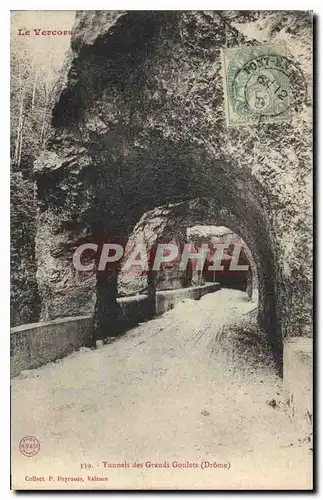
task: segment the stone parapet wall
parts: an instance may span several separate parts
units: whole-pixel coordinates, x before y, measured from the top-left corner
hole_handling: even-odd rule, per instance
[[[18,326],[11,329],[10,348],[11,346],[11,376],[17,376],[23,370],[27,370],[37,368],[47,363],[63,357],[82,347],[91,345],[92,339],[92,316],[80,316],[78,317],[69,317],[46,322],[42,322]]]
[[[221,286],[217,283],[213,283],[197,287],[192,287],[173,290],[158,291],[156,294],[156,314],[159,315],[164,313],[171,309],[179,302],[185,299],[191,299],[198,300],[202,297],[208,293],[216,292]]]
[[[18,375],[24,370],[34,369],[68,355],[82,347],[88,347],[93,346],[93,315],[61,318],[50,321],[22,325],[11,329],[11,376],[14,377]],[[136,296],[117,298],[118,310],[119,332],[124,331],[133,327],[140,322],[151,318],[153,314],[150,296],[141,294]],[[161,314],[174,307],[176,303],[185,298],[200,299],[203,295],[216,291],[220,286],[217,283],[200,287],[156,292],[156,313]]]
[[[313,390],[313,340],[309,338],[299,337],[295,337],[284,343],[283,362],[283,376],[284,386],[287,393],[290,417],[295,423],[301,432],[310,435],[312,431],[312,426],[313,404],[312,398]]]

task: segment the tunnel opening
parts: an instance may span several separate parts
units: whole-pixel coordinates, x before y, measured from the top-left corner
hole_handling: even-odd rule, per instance
[[[169,218],[172,218],[172,204],[168,207],[160,207],[145,214],[139,223],[135,227],[127,243],[118,281],[118,297],[133,296],[140,293],[147,293],[148,287],[148,275],[152,273],[152,268],[156,259],[156,246],[161,244],[165,246],[163,253],[164,261],[160,266],[155,276],[156,290],[169,290],[194,286],[200,286],[206,283],[218,282],[222,287],[239,289],[246,292],[251,300],[258,292],[258,277],[255,263],[250,250],[242,239],[228,228],[202,225],[185,228],[186,221],[180,219],[173,223],[172,234],[167,234],[170,230]],[[202,268],[198,268],[199,261],[193,255],[199,253],[202,247],[207,247]],[[185,268],[180,269],[181,261],[184,257],[183,250],[189,252],[189,258],[185,260]],[[147,265],[149,269],[143,268],[142,251],[147,254]],[[167,259],[174,246],[176,255]],[[219,251],[219,263],[214,262]],[[159,227],[156,223],[156,218],[159,218]],[[160,217],[164,213],[164,220]],[[136,259],[139,255],[141,259]],[[151,237],[154,232],[154,238]]]
[[[116,239],[126,243],[142,216],[157,207],[169,207],[184,220],[183,231],[194,224],[223,225],[241,237],[252,254],[257,272],[259,301],[258,322],[265,332],[279,364],[282,360],[281,305],[279,299],[279,286],[282,269],[277,257],[277,247],[268,197],[265,187],[254,174],[256,167],[236,156],[241,138],[237,130],[228,130],[221,125],[224,117],[221,113],[214,124],[210,117],[219,104],[210,84],[218,74],[219,66],[215,66],[216,74],[200,88],[202,93],[197,99],[192,126],[188,124],[186,111],[191,104],[190,86],[185,87],[184,101],[177,102],[177,83],[174,89],[171,84],[180,76],[172,63],[181,64],[182,51],[180,34],[171,28],[177,21],[177,15],[166,27],[164,15],[158,16],[155,34],[147,52],[146,42],[151,39],[151,30],[145,25],[143,43],[136,50],[136,44],[119,44],[123,27],[129,23],[133,26],[132,13],[116,19],[115,29],[97,38],[93,44],[79,48],[74,40],[78,53],[69,74],[71,82],[67,92],[76,92],[74,83],[77,76],[86,98],[77,100],[77,127],[69,128],[68,117],[69,100],[66,93],[62,94],[55,108],[53,124],[57,131],[48,146],[51,159],[64,172],[59,176],[57,189],[69,190],[74,194],[76,185],[83,198],[79,204],[77,197],[64,199],[64,206],[53,200],[47,208],[43,206],[43,220],[48,224],[46,208],[62,227],[60,218],[80,224],[76,232],[64,227],[69,239],[75,241],[77,233],[105,241]],[[120,286],[120,268],[113,271],[97,272],[94,314],[94,337],[115,336],[118,311],[117,299],[132,290],[124,292]],[[52,306],[46,298],[48,287],[47,282],[43,288],[46,314],[55,314],[55,298]],[[103,58],[102,54],[118,46],[118,61],[110,57]],[[121,82],[112,77],[117,66],[128,77]],[[150,275],[146,292],[153,296],[155,277]],[[229,284],[242,287],[246,285],[244,276]],[[69,299],[80,291],[71,285]],[[183,76],[191,71],[189,64],[183,67]],[[136,52],[135,65],[131,61],[131,53]],[[225,276],[218,276],[226,287]],[[136,37],[140,29],[130,30]],[[61,279],[67,279],[60,267]],[[203,280],[211,278],[204,272]],[[174,45],[178,49],[174,60]],[[45,170],[38,175],[48,175]]]
[[[191,241],[196,251],[204,245],[208,245],[208,252],[202,270],[198,271],[197,281],[200,284],[216,282],[220,284],[221,288],[230,288],[245,291],[250,300],[258,301],[258,275],[254,259],[250,250],[247,246],[243,239],[228,228],[223,226],[208,226],[198,225],[187,229],[188,240]]]
[[[228,251],[223,263],[230,263],[232,259],[232,246],[234,242],[242,245],[242,260],[238,261],[239,265],[249,265],[248,271],[231,272],[224,264],[224,272],[216,272],[216,278],[222,288],[239,290],[244,293],[244,300],[252,300],[257,313],[259,327],[265,330],[266,321],[264,317],[268,311],[264,302],[264,279],[266,275],[263,270],[259,255],[254,255],[255,247],[251,250],[239,233],[242,225],[236,219],[235,226],[236,232],[230,229],[233,218],[226,210],[215,208],[214,200],[207,198],[195,198],[188,201],[182,201],[159,206],[143,213],[139,221],[133,224],[132,229],[125,241],[125,255],[113,277],[101,274],[98,283],[97,294],[95,338],[114,338],[123,333],[129,326],[126,322],[118,321],[120,317],[120,308],[119,299],[145,295],[151,297],[149,319],[155,316],[156,310],[156,293],[166,291],[206,285],[215,281],[214,273],[210,274],[205,264],[200,274],[194,272],[194,265],[190,259],[186,269],[181,271],[178,266],[179,260],[168,263],[158,272],[152,272],[133,266],[131,270],[126,266],[126,262],[138,243],[146,248],[148,257],[155,256],[155,251],[151,253],[157,244],[176,244],[180,250],[188,243],[198,246],[204,243],[198,235],[192,238],[197,228],[206,228],[206,232],[212,230],[218,242],[225,243]],[[271,340],[267,332],[267,338],[274,354],[278,352],[276,361],[279,366],[279,348]],[[105,310],[101,310],[98,306],[100,299],[105,305]],[[108,282],[111,291],[104,295]],[[111,299],[115,305],[109,312]],[[219,224],[214,231],[214,220]],[[207,267],[213,264],[210,258]],[[139,315],[138,322],[144,321]],[[207,237],[204,242],[209,242]],[[218,218],[214,219],[215,214]],[[209,224],[205,226],[200,224]]]
[[[275,249],[268,219],[261,203],[262,191],[256,181],[245,177],[245,173],[235,169],[235,164],[216,161],[201,147],[193,148],[186,145],[160,144],[160,140],[149,142],[149,149],[137,151],[136,147],[129,149],[130,145],[117,156],[117,163],[113,163],[111,157],[111,141],[107,144],[98,157],[92,156],[93,164],[82,171],[82,179],[89,194],[87,209],[84,213],[75,213],[75,224],[70,220],[60,220],[59,225],[69,235],[67,247],[74,248],[78,236],[101,244],[106,241],[119,241],[125,249],[132,235],[154,211],[158,224],[152,227],[151,234],[156,244],[155,234],[159,224],[163,230],[158,238],[158,243],[171,243],[182,244],[188,241],[187,228],[199,225],[211,226],[215,224],[228,228],[242,239],[253,258],[256,271],[259,298],[258,315],[259,326],[266,332],[268,341],[279,365],[282,360],[282,341],[276,300],[277,276],[280,271],[275,255]],[[114,337],[121,333],[118,320],[120,309],[117,299],[138,290],[123,290],[120,286],[120,272],[125,276],[117,265],[113,270],[97,271],[92,278],[96,279],[93,335],[95,339]],[[217,277],[223,287],[247,287],[246,278],[243,274],[230,278],[220,273]],[[152,276],[141,286],[142,291],[150,296],[152,303],[156,287],[156,276]],[[192,277],[188,276],[173,276],[173,284],[170,288],[188,287]],[[72,286],[77,280],[72,276],[69,305],[77,302],[76,295],[84,291]],[[52,254],[59,257],[61,246],[59,232],[52,243]],[[171,279],[161,279],[157,287],[167,289]],[[45,300],[49,316],[56,305]],[[205,269],[201,276],[207,283],[211,278]],[[89,294],[93,295],[93,282],[89,279]],[[112,163],[111,167],[102,161],[105,157]],[[55,209],[58,215],[62,209],[60,204]],[[182,172],[180,178],[176,177],[177,168]],[[93,175],[94,167],[99,174],[98,178]],[[67,183],[67,177],[63,175],[61,182]],[[64,278],[66,273],[60,263]],[[139,281],[144,277],[137,276]],[[48,279],[46,285],[48,291]]]
[[[276,313],[274,273],[275,269],[273,252],[267,228],[262,227],[261,234],[256,231],[259,227],[260,218],[249,206],[248,215],[253,214],[247,222],[245,216],[246,212],[241,207],[241,199],[237,190],[229,199],[232,204],[222,202],[227,197],[223,196],[215,198],[208,196],[170,203],[146,211],[147,205],[142,210],[142,216],[136,226],[134,212],[131,210],[131,223],[125,237],[125,241],[130,239],[130,246],[134,244],[133,233],[138,236],[139,230],[143,231],[143,222],[155,211],[155,216],[163,230],[159,235],[158,242],[182,244],[188,242],[187,229],[197,224],[214,225],[215,220],[219,226],[223,225],[241,238],[248,251],[247,262],[252,255],[253,266],[252,273],[254,286],[249,284],[247,275],[243,273],[236,274],[218,273],[217,280],[221,282],[221,287],[241,289],[251,297],[259,296],[258,319],[259,326],[266,331],[268,341],[279,365],[281,361],[281,342]],[[116,305],[117,298],[140,292],[154,297],[157,289],[185,288],[192,284],[192,270],[187,269],[185,274],[174,274],[174,265],[164,270],[165,277],[161,278],[152,275],[148,284],[146,274],[142,273],[136,276],[126,275],[121,266],[118,272],[118,277],[113,279],[112,299]],[[114,336],[111,319],[107,322],[107,297],[111,300],[110,294],[103,300],[106,308],[102,311],[98,305],[100,301],[101,288],[106,289],[105,280],[101,276],[98,280],[96,315],[96,335],[102,336],[111,331]],[[208,282],[214,278],[204,269],[201,274],[203,282]],[[157,242],[156,224],[151,227],[151,235],[155,243]],[[131,285],[135,280],[136,286],[131,289]],[[127,215],[123,214],[123,220],[127,219]],[[233,257],[228,255],[228,262]],[[164,213],[165,221],[161,220]],[[128,290],[126,285],[128,279]]]

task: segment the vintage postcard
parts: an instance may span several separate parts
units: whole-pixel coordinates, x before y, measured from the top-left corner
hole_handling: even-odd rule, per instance
[[[307,11],[11,11],[11,488],[22,490],[313,490],[312,329],[312,96],[313,14]]]

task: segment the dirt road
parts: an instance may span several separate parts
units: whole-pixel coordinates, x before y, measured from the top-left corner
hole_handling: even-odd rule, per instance
[[[25,488],[97,488],[124,489],[131,488],[180,489],[191,488],[202,489],[311,488],[311,459],[309,442],[298,435],[287,417],[281,381],[276,375],[266,343],[255,326],[255,304],[246,300],[245,293],[234,290],[222,290],[197,301],[187,300],[161,317],[140,325],[115,342],[93,351],[84,349],[58,362],[23,374],[12,380],[13,485]],[[26,435],[38,437],[40,449],[36,456],[27,458],[19,452],[19,440]]]

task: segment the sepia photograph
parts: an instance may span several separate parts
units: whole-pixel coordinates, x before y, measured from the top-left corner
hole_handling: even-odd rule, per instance
[[[313,491],[313,277],[313,11],[298,10],[11,10],[10,20],[10,282],[11,490]]]

